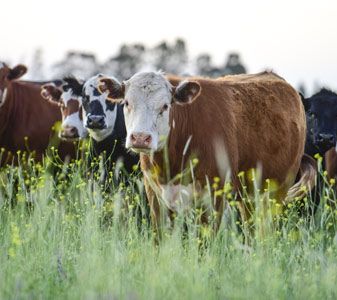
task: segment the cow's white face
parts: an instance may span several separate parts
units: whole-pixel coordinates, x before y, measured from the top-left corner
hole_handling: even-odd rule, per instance
[[[127,130],[126,147],[131,148],[137,152],[144,150],[151,150],[156,151],[163,148],[170,131],[169,120],[169,113],[171,108],[172,96],[171,90],[172,86],[161,73],[139,73],[132,77],[129,81],[125,82],[124,111],[125,122]]]
[[[136,152],[143,152],[158,151],[163,148],[170,132],[170,122],[169,118],[172,105],[180,104],[181,105],[193,102],[199,96],[201,88],[198,82],[192,81],[183,81],[177,87],[172,86],[162,73],[158,72],[139,72],[121,85],[118,81],[113,78],[103,78],[100,80],[99,91],[104,94],[108,92],[108,98],[112,101],[118,102],[120,98],[124,98],[124,115],[127,132],[126,147],[131,149]]]
[[[11,69],[4,63],[0,61],[0,107],[3,106],[6,100],[7,93],[8,89],[8,85],[11,81],[19,78],[25,74],[27,70],[26,66],[21,65],[17,65],[15,68]]]
[[[112,133],[114,129],[116,121],[117,115],[117,105],[107,100],[108,92],[102,93],[98,92],[98,87],[99,79],[104,76],[100,74],[93,77],[86,81],[83,87],[83,122],[90,135],[97,141],[102,141]]]
[[[62,87],[61,101],[63,105],[61,106],[62,118],[62,129],[60,133],[62,138],[63,134],[65,139],[69,139],[72,135],[77,133],[77,138],[82,139],[87,137],[88,133],[86,129],[83,124],[82,117],[82,96],[76,95],[74,94],[72,89],[70,85],[66,82]]]
[[[83,125],[82,118],[82,97],[73,94],[72,90],[66,81],[62,86],[57,86],[52,83],[41,86],[41,95],[51,103],[59,106],[61,110],[62,118],[62,122],[61,129],[59,133],[59,137],[65,140],[75,140],[85,138],[87,135],[87,131]]]

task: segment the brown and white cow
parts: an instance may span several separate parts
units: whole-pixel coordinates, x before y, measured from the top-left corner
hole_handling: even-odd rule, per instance
[[[86,138],[88,133],[86,129],[83,124],[82,117],[82,96],[74,94],[72,86],[73,81],[79,82],[78,80],[72,77],[64,77],[62,85],[57,86],[53,83],[44,84],[41,88],[41,93],[42,97],[49,101],[52,105],[56,105],[60,108],[62,116],[62,121],[61,128],[59,132],[59,137],[64,140],[71,141]],[[79,94],[83,93],[79,90]]]
[[[59,109],[48,104],[40,95],[40,89],[41,85],[37,82],[19,81],[16,80],[24,75],[28,69],[24,66],[20,65],[10,69],[6,64],[0,62],[0,147],[5,149],[6,152],[1,157],[0,165],[12,162],[12,158],[16,156],[17,151],[22,151],[35,152],[35,158],[40,161],[49,144],[52,134],[52,128],[56,122],[61,120],[61,115]],[[64,158],[67,156],[75,157],[75,152],[74,145],[69,143],[60,143],[57,141],[60,156]]]
[[[161,72],[140,72],[121,84],[114,78],[101,78],[100,92],[109,92],[110,101],[123,101],[125,120],[127,131],[126,147],[141,154],[141,167],[144,174],[145,186],[153,217],[154,224],[158,225],[161,210],[160,201],[165,203],[170,212],[189,205],[193,201],[194,193],[215,177],[224,178],[230,169],[232,182],[237,192],[242,187],[238,175],[242,171],[247,171],[260,165],[262,169],[262,179],[272,179],[278,182],[277,200],[281,202],[285,199],[288,190],[292,185],[299,170],[304,150],[306,130],[305,113],[299,95],[285,80],[270,71],[254,75],[229,76],[217,79],[191,78],[182,81],[178,78],[166,77]],[[223,209],[223,197],[215,197],[214,209],[218,212],[218,225],[220,221]],[[178,174],[193,164],[193,156],[200,160],[192,173],[182,178]],[[247,218],[247,212],[241,203],[241,213],[243,218]],[[304,176],[303,184],[312,179]]]

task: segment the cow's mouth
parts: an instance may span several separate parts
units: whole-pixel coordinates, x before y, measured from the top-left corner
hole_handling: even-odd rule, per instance
[[[61,140],[65,141],[69,141],[69,142],[73,141],[77,141],[81,139],[80,138],[78,135],[70,135],[62,134],[62,132],[59,136]]]
[[[155,151],[151,148],[141,147],[130,147],[131,151],[132,151],[138,154],[142,153],[149,154],[152,152],[153,152]]]
[[[86,128],[93,130],[102,130],[107,128],[107,126],[106,125],[94,124],[88,124],[87,123]]]

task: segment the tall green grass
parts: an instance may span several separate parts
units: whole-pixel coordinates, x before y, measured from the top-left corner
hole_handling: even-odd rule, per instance
[[[156,237],[149,224],[148,212],[141,179],[136,172],[124,183],[116,184],[114,172],[109,173],[105,184],[100,181],[102,167],[94,176],[84,160],[77,160],[65,166],[52,164],[54,160],[46,160],[42,165],[28,161],[17,167],[6,167],[0,172],[0,299],[327,299],[335,299],[337,295],[337,244],[336,225],[337,215],[333,183],[326,180],[320,196],[320,203],[314,214],[308,207],[309,199],[302,203],[303,208],[300,213],[297,205],[290,205],[285,213],[276,220],[272,221],[273,216],[262,220],[257,214],[255,220],[258,226],[264,226],[263,234],[258,230],[242,232],[237,222],[235,204],[233,200],[226,211],[222,225],[217,235],[208,239],[207,228],[201,229],[192,214],[186,217],[178,216],[173,230],[167,225],[159,245],[155,241]],[[201,241],[201,231],[206,242]],[[97,165],[103,167],[98,158]]]

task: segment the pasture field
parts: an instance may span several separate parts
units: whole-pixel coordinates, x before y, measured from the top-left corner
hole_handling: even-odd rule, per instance
[[[81,159],[67,166],[60,165],[57,174],[55,170],[55,160],[46,159],[42,164],[26,162],[17,167],[6,167],[0,172],[0,299],[337,299],[337,211],[333,204],[337,202],[333,188],[334,182],[328,182],[322,173],[325,184],[319,205],[314,215],[310,207],[311,198],[303,201],[301,213],[295,205],[290,205],[285,213],[277,216],[270,209],[262,219],[258,209],[261,198],[255,197],[257,208],[255,218],[256,230],[239,230],[234,201],[230,201],[231,210],[227,210],[219,232],[216,236],[212,237],[210,228],[200,226],[196,219],[198,210],[184,217],[177,215],[175,229],[165,228],[160,244],[154,243],[155,237],[149,225],[148,212],[140,177],[135,169],[135,175],[128,178],[129,185],[115,185],[112,171],[105,185],[100,185],[100,174],[92,176],[88,167]]]

